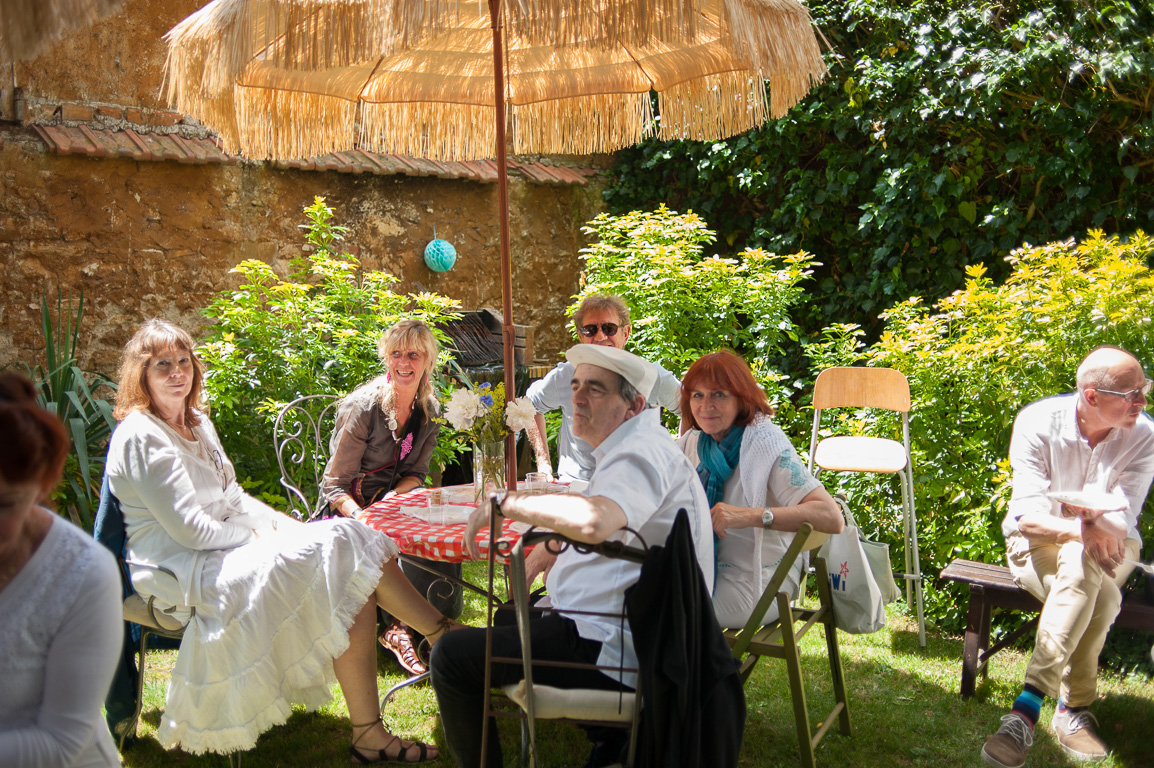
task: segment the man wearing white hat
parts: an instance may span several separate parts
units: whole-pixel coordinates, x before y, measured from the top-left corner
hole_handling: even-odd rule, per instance
[[[578,541],[593,543],[612,540],[635,545],[634,530],[649,545],[664,545],[679,509],[688,511],[697,557],[707,588],[712,591],[714,566],[709,506],[696,472],[651,410],[647,413],[644,392],[651,392],[658,373],[653,365],[632,354],[613,347],[580,344],[568,350],[567,358],[575,367],[572,390],[574,432],[592,446],[597,465],[583,494],[536,495],[509,493],[500,507],[506,517],[556,531]],[[530,629],[535,659],[593,662],[606,667],[637,667],[628,623],[566,612],[586,611],[621,612],[626,589],[638,580],[640,565],[626,560],[579,554],[570,549],[561,554],[547,577],[548,600],[555,611],[533,621]],[[499,741],[493,724],[487,757],[479,754],[483,725],[477,715],[483,704],[485,629],[464,629],[446,634],[435,646],[430,666],[450,752],[460,766],[502,765]],[[546,667],[534,672],[535,682],[561,687],[617,689],[636,685],[636,675]],[[516,626],[493,629],[493,655],[505,657],[521,655]],[[465,534],[473,557],[479,557],[475,536],[489,521],[488,503],[474,511]],[[492,683],[499,686],[521,679],[520,665],[494,665]]]

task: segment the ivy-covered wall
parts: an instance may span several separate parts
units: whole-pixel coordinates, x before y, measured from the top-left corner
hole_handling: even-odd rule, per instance
[[[620,153],[606,198],[612,213],[664,205],[700,214],[718,234],[719,251],[732,255],[751,245],[780,253],[811,251],[817,259],[813,297],[798,319],[812,333],[831,322],[857,321],[873,332],[881,310],[914,294],[933,300],[962,286],[966,264],[985,263],[994,280],[1008,274],[1003,256],[1025,241],[1037,244],[1081,236],[1091,227],[1122,234],[1154,227],[1154,13],[1149,3],[1033,0],[986,2],[966,0],[808,0],[813,18],[833,47],[826,56],[832,76],[784,117],[746,135],[717,143],[653,142]]]

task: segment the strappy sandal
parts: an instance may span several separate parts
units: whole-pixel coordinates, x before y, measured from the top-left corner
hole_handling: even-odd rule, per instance
[[[379,637],[379,641],[382,646],[394,654],[400,664],[409,674],[414,676],[423,674],[427,671],[427,667],[418,654],[412,642],[408,627],[398,621],[393,621]]]
[[[382,717],[377,719],[367,724],[353,724],[353,729],[364,728],[360,735],[355,738],[349,747],[349,752],[355,764],[363,765],[386,764],[397,764],[406,765],[427,762],[436,758],[430,758],[428,754],[428,745],[418,741],[413,741],[407,746],[403,746],[403,740],[395,734],[390,734],[392,740],[385,748],[374,750],[363,750],[355,745],[372,726],[382,722]],[[389,757],[386,750],[395,743],[400,744],[401,748],[395,756]],[[410,750],[415,747],[419,750],[414,759],[410,759],[411,755]]]

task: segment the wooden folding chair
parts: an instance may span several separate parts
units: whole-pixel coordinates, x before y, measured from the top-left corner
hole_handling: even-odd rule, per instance
[[[791,569],[803,552],[815,550],[828,538],[827,534],[815,532],[810,523],[804,523],[776,569],[744,628],[727,630],[725,634],[735,656],[741,664],[740,671],[744,682],[748,680],[756,664],[763,658],[783,659],[787,666],[794,711],[801,765],[807,768],[816,768],[815,748],[836,721],[841,733],[848,736],[852,733],[827,569],[823,558],[813,556],[812,563],[817,576],[818,608],[801,608],[791,605],[791,595],[782,588]],[[821,625],[824,630],[835,704],[815,731],[811,724],[802,674],[799,643],[812,628]],[[763,625],[763,619],[772,603],[778,606],[779,619]]]
[[[907,604],[915,606],[921,648],[926,646],[923,606],[923,588],[918,545],[908,418],[911,402],[908,380],[901,372],[888,368],[836,367],[823,370],[815,381],[813,399],[814,414],[810,447],[810,471],[857,472],[895,474],[899,477],[903,511],[905,572],[895,576],[906,581]],[[818,440],[821,412],[829,408],[880,408],[898,413],[901,419],[901,441],[869,436],[834,436]]]

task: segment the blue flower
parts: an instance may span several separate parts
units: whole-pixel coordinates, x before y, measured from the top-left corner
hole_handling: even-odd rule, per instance
[[[493,396],[490,394],[482,394],[479,399],[482,405],[487,408],[491,408],[493,406],[494,402]]]
[[[483,382],[478,387],[479,391],[484,392],[488,392],[491,388],[491,384],[487,382]]]

